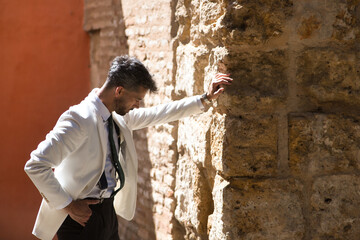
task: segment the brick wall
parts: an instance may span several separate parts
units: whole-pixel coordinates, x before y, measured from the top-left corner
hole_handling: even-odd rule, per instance
[[[160,91],[145,98],[145,106],[150,106],[172,100],[173,91],[173,71],[173,50],[172,40],[173,22],[173,4],[170,0],[152,1],[124,0],[122,1],[87,1],[85,9],[85,30],[90,32],[92,46],[91,50],[92,70],[93,75],[92,82],[93,86],[99,86],[105,81],[110,61],[117,55],[124,54],[135,56],[147,66],[157,83]],[[119,219],[119,231],[122,239],[170,239],[175,234],[178,224],[174,216],[174,205],[175,169],[177,151],[176,147],[177,123],[171,123],[134,132],[139,161],[138,197],[136,214],[132,223]]]
[[[187,118],[180,121],[135,132],[140,162],[138,208],[133,222],[120,221],[120,234],[123,239],[357,239],[360,232],[360,219],[358,214],[360,153],[359,145],[360,39],[360,0],[262,0],[214,1],[208,0],[146,1],[87,1],[85,9],[85,29],[92,34],[92,54],[93,86],[104,80],[108,63],[114,55],[125,53],[137,56],[154,74],[160,88],[159,94],[146,97],[146,106],[203,93],[215,72],[224,71],[231,73],[235,83],[204,114]]]

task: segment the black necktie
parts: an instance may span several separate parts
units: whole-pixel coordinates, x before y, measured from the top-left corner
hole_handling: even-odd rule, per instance
[[[118,174],[120,182],[120,187],[112,193],[111,197],[115,196],[117,192],[123,188],[125,181],[125,176],[123,170],[121,166],[118,158],[118,154],[116,150],[116,147],[113,136],[113,120],[111,114],[108,120],[109,140],[111,152],[111,160],[115,169]]]
[[[99,188],[102,190],[106,189],[108,187],[107,178],[106,180],[105,169],[102,174],[98,184],[99,184]]]

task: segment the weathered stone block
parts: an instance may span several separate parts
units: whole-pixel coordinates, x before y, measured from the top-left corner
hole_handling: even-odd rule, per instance
[[[320,27],[321,23],[319,17],[315,15],[311,15],[307,17],[304,17],[301,19],[301,23],[297,30],[297,32],[301,39],[306,39],[311,37],[314,31],[318,30]]]
[[[332,6],[336,9],[336,16],[333,23],[333,27],[332,38],[338,40],[342,41],[355,40],[359,41],[360,37],[360,1],[358,0],[339,1],[335,0],[326,0],[326,4]]]
[[[227,176],[272,176],[277,175],[277,157],[276,153],[270,148],[261,148],[257,147],[251,148],[246,148],[242,149],[239,147],[234,146],[225,149],[224,153],[223,164],[223,172],[221,172]]]
[[[211,143],[210,147],[211,161],[213,168],[217,170],[222,172],[223,170],[223,161],[222,163],[223,155],[223,143],[225,135],[225,122],[226,116],[218,113],[214,113],[213,119],[211,127]]]
[[[230,239],[228,240],[243,239],[269,240],[278,239],[303,239],[305,232],[305,221],[303,216],[301,203],[302,197],[301,193],[302,189],[302,184],[295,180],[289,179],[276,180],[274,179],[260,180],[240,179],[230,180],[229,185],[223,184],[223,189],[216,189],[217,193],[214,193],[215,207],[214,214],[221,212],[222,216],[227,216],[221,218],[215,229],[211,229],[210,235],[210,239]],[[222,193],[220,197],[218,193]]]
[[[338,107],[342,112],[347,110],[354,111],[348,108],[359,107],[360,105],[360,68],[358,55],[356,49],[348,49],[337,46],[331,46],[327,47],[311,48],[305,49],[297,59],[297,82],[300,87],[299,94],[303,100],[303,104],[310,102],[316,106],[321,107],[325,109],[334,110],[334,107]]]
[[[272,97],[277,97],[282,98],[286,97],[287,89],[287,83],[286,72],[288,64],[287,50],[273,50],[271,51],[238,52],[231,52],[224,58],[224,63],[235,81],[233,82],[232,89],[229,89],[229,94],[237,93],[243,96]]]
[[[207,239],[207,221],[208,215],[213,211],[211,193],[211,187],[212,181],[207,172],[207,168],[211,168],[209,159],[205,150],[208,149],[207,138],[211,120],[211,113],[210,111],[200,116],[187,118],[180,121],[178,137],[179,135],[178,148],[179,158],[177,162],[175,195],[176,201],[176,206],[175,215],[180,224],[184,226],[185,232],[185,239]]]
[[[234,80],[232,86],[226,90],[227,94],[219,98],[218,102],[220,107],[228,114],[238,116],[245,113],[253,112],[265,114],[274,112],[277,105],[283,102],[287,98],[288,88],[287,70],[289,63],[288,58],[288,54],[286,50],[274,50],[270,51],[238,52],[230,52],[223,60],[223,64],[227,66],[227,70],[231,75]]]
[[[196,47],[192,44],[183,45],[181,43],[177,48],[177,55],[176,60],[177,64],[176,81],[175,90],[175,94],[182,96],[186,95],[191,96],[197,94],[202,94],[204,91],[204,70],[208,62],[209,49],[204,45]]]
[[[311,218],[311,230],[313,238],[311,239],[331,239],[338,240],[342,239],[355,240],[359,239],[360,233],[360,191],[360,180],[359,176],[351,175],[337,175],[333,176],[327,176],[316,179],[312,187],[311,204],[312,209]]]
[[[302,115],[291,115],[289,118],[289,164],[292,174],[299,176],[303,176],[321,174],[334,174],[338,172],[344,172],[359,169],[360,165],[360,125],[359,118],[348,117],[339,115],[311,114],[306,114]]]
[[[355,42],[355,40],[359,39],[360,34],[359,15],[359,7],[360,1],[358,0],[350,1],[342,0],[320,0],[316,1],[294,1],[294,8],[295,10],[293,22],[296,28],[296,32],[301,40],[312,38],[318,40],[332,40],[341,41],[342,43],[351,44]]]
[[[223,218],[224,200],[224,191],[229,184],[229,182],[227,181],[219,175],[216,175],[214,179],[214,186],[212,190],[212,197],[214,201],[214,209],[213,214],[209,215],[207,228],[208,228],[209,235],[209,239],[212,240],[221,240],[226,239],[226,234],[224,231],[224,223],[221,219]]]
[[[225,125],[226,130],[224,146],[229,145],[233,145],[238,146],[242,148],[263,147],[269,147],[276,151],[277,143],[276,145],[277,137],[277,120],[276,116],[268,116],[264,115],[258,116],[250,116],[248,115],[242,118],[227,117]]]
[[[246,118],[226,118],[225,126],[226,130],[223,145],[222,173],[226,176],[275,176],[277,172],[277,119],[272,116],[260,116],[252,117],[246,116]]]
[[[191,160],[191,156],[187,154],[179,158],[176,176],[176,181],[177,183],[175,193],[176,202],[175,217],[184,227],[187,235],[186,239],[196,239],[194,238],[206,239],[207,233],[207,219],[213,209],[212,204],[211,192],[208,181],[205,178],[203,173],[204,169],[200,168]]]
[[[207,163],[205,162],[207,159],[207,152],[209,141],[209,133],[211,125],[213,111],[209,111],[196,116],[189,117],[179,121],[178,136],[178,140],[177,144],[178,150],[179,155],[183,155],[187,154],[192,157],[188,160],[190,160],[202,167],[206,167]]]
[[[177,25],[178,23],[177,34],[177,38],[178,38],[180,42],[187,43],[190,41],[191,12],[190,10],[189,3],[190,1],[181,0],[177,1],[177,2],[175,14],[175,18]]]
[[[223,39],[225,44],[226,45],[236,45],[240,44],[257,45],[275,38],[282,35],[287,21],[293,14],[293,0],[244,0],[242,1],[229,1],[228,5],[225,7],[227,10],[223,22],[226,27],[223,30],[223,36],[229,36]]]
[[[211,0],[202,0],[204,1],[200,1],[200,5],[199,9],[200,13],[199,26],[199,30],[203,35],[208,36],[209,34],[215,32],[218,27],[218,22],[222,15],[224,10],[222,4],[217,1]]]

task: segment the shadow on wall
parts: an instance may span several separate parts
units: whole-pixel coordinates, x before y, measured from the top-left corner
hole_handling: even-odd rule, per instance
[[[125,240],[133,240],[140,239],[149,240],[156,239],[155,232],[155,227],[153,217],[153,211],[154,202],[152,196],[152,192],[151,179],[150,174],[152,166],[150,159],[147,140],[147,128],[142,130],[138,130],[134,132],[134,139],[138,156],[139,163],[138,176],[138,191],[137,204],[135,216],[132,221],[127,221],[119,217],[118,216],[119,224],[119,233],[120,239]]]
[[[90,36],[91,87],[100,87],[106,79],[110,63],[116,56],[129,54],[129,47],[128,40],[125,33],[125,24],[122,4],[122,0],[115,0],[109,5],[107,1],[87,0],[85,4],[84,29]],[[119,233],[120,239],[132,240],[133,239],[155,239],[155,231],[154,222],[152,216],[152,211],[154,203],[152,197],[152,192],[150,176],[151,165],[149,155],[146,135],[148,131],[146,129],[134,132],[134,138],[138,155],[139,163],[138,193],[136,213],[133,221],[127,221],[118,216],[119,228]]]
[[[85,16],[84,29],[89,33],[91,40],[90,47],[91,69],[91,83],[92,87],[100,87],[105,80],[109,69],[110,63],[116,56],[121,55],[129,54],[129,47],[128,40],[125,33],[125,24],[122,3],[120,0],[114,0],[113,4],[109,6],[96,0],[89,0],[85,6]],[[152,213],[154,202],[152,196],[152,190],[150,172],[152,167],[148,150],[147,129],[134,131],[134,139],[138,156],[139,163],[138,176],[138,191],[137,204],[135,216],[132,221],[127,221],[118,216],[119,228],[119,235],[121,240],[152,239],[156,239],[155,234],[155,227]],[[96,4],[96,8],[92,7]]]

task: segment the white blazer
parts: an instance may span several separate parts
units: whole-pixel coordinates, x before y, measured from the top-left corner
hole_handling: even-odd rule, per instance
[[[34,235],[41,239],[52,239],[68,214],[63,210],[64,204],[69,202],[70,198],[75,200],[85,198],[98,182],[104,169],[107,149],[107,139],[102,118],[96,114],[94,105],[96,88],[80,104],[73,106],[61,115],[54,128],[31,154],[31,159],[25,164],[25,171],[38,189],[43,197],[33,231]],[[133,130],[174,121],[184,117],[202,112],[203,107],[199,96],[195,96],[149,108],[134,109],[124,116],[112,113],[114,120],[119,127],[125,142],[125,159],[119,154],[120,163],[124,171],[126,181],[124,187],[115,197],[114,206],[116,213],[127,220],[131,220],[134,216],[135,212],[137,192],[137,177],[138,161],[132,134]]]

